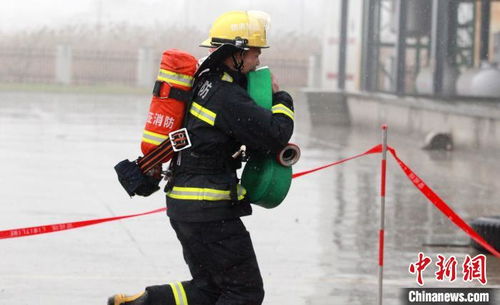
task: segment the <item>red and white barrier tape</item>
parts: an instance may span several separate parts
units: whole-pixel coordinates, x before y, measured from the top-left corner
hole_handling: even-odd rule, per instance
[[[101,223],[113,221],[147,215],[161,212],[166,211],[166,208],[161,208],[150,211],[136,214],[119,216],[113,217],[88,220],[55,224],[46,225],[30,227],[22,228],[0,231],[0,239],[15,238],[49,233],[79,228],[82,227],[94,225]]]
[[[457,226],[473,239],[495,256],[500,258],[500,253],[490,245],[473,229],[461,218],[420,178],[397,156],[396,151],[391,147],[387,147],[410,181],[446,216]],[[89,226],[101,223],[136,217],[162,212],[166,211],[166,208],[162,208],[142,213],[112,217],[80,221],[21,228],[0,231],[0,239],[16,238],[34,235],[43,234]],[[293,174],[292,178],[296,178],[305,175],[363,156],[376,153],[381,153],[382,149],[382,145],[377,145],[363,153],[313,169]]]
[[[381,153],[382,149],[382,145],[377,145],[363,153],[344,159],[335,162],[319,167],[309,170],[293,174],[292,178],[296,178],[305,175],[324,169],[332,166],[340,164],[353,159],[359,158],[359,157],[371,154],[377,153]]]
[[[388,149],[410,181],[414,184],[419,191],[425,196],[449,219],[457,226],[478,243],[498,258],[500,258],[500,253],[490,245],[471,227],[459,216],[418,176],[397,156],[396,151],[392,147],[388,147]]]

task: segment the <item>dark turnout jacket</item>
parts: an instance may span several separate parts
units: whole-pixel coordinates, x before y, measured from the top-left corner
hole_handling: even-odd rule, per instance
[[[246,191],[238,182],[236,170],[242,166],[240,158],[233,155],[240,150],[241,145],[245,145],[248,152],[274,154],[287,144],[293,132],[294,120],[293,102],[291,96],[284,91],[274,92],[272,110],[265,109],[256,104],[246,91],[246,76],[225,66],[221,66],[199,76],[195,83],[194,95],[185,118],[185,126],[188,131],[193,146],[179,153],[173,161],[173,180],[167,191],[167,214],[174,220],[190,222],[202,222],[229,219],[251,214],[250,204],[245,198]]]

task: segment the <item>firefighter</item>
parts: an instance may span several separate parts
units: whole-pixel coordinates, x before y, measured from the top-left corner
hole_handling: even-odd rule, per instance
[[[241,160],[244,153],[241,148],[245,145],[247,155],[253,152],[275,154],[288,143],[293,131],[293,102],[291,96],[280,89],[273,77],[273,110],[267,110],[259,106],[251,99],[246,90],[246,74],[258,67],[261,50],[268,47],[266,35],[269,19],[266,13],[254,11],[234,11],[221,15],[213,24],[208,38],[200,46],[212,48],[212,53],[204,60],[197,72],[193,98],[185,118],[185,125],[193,146],[178,153],[171,163],[173,177],[167,186],[167,213],[183,249],[183,254],[192,276],[191,280],[147,287],[145,291],[133,296],[116,295],[108,299],[108,305],[212,305],[261,305],[264,297],[263,282],[250,236],[240,218],[252,214],[252,209],[245,197],[246,191],[238,182],[236,170],[241,167]]]

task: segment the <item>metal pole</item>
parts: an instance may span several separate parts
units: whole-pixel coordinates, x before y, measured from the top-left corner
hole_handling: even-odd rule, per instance
[[[439,3],[440,0],[433,0],[432,9],[432,27],[431,44],[432,48],[431,53],[433,72],[433,90],[432,90],[434,94],[440,94],[442,90],[442,82],[443,74],[441,62],[442,58],[438,58],[441,53],[443,53],[439,51],[443,48],[440,47],[441,33],[440,26],[442,26],[442,23],[440,23],[440,16],[439,12],[440,8]]]
[[[443,81],[445,68],[448,63],[448,44],[450,37],[448,36],[449,28],[448,30],[449,22],[449,6],[450,0],[433,0],[432,11],[432,38],[431,42],[432,48],[431,54],[433,69],[433,93],[439,95],[443,94]]]
[[[379,240],[379,261],[378,284],[378,304],[382,305],[383,301],[383,270],[384,248],[384,241],[385,219],[385,200],[386,178],[386,167],[387,145],[387,131],[388,127],[385,123],[382,127],[382,149],[381,172],[381,191],[380,196],[381,204],[380,217]]]
[[[379,79],[382,71],[381,70],[380,56],[381,48],[381,42],[382,44],[381,37],[382,27],[381,23],[382,17],[382,0],[376,0],[376,5],[374,9],[374,15],[375,13],[374,20],[375,22],[373,26],[374,28],[374,36],[373,59],[374,57],[373,64],[373,79],[371,80],[373,89],[371,90],[376,91],[380,90]]]
[[[480,57],[481,61],[487,61],[489,58],[489,43],[490,25],[491,5],[490,0],[482,0],[481,5],[481,25],[480,32],[481,40],[480,53]]]
[[[378,61],[378,56],[376,55],[375,48],[379,46],[374,43],[375,39],[376,13],[375,10],[377,6],[375,2],[377,0],[364,0],[363,7],[363,29],[362,33],[363,37],[362,44],[362,65],[360,73],[361,75],[361,89],[365,91],[373,91],[375,82],[375,73],[377,73],[375,66],[376,61]]]
[[[405,93],[406,67],[406,38],[407,34],[406,27],[407,3],[407,0],[398,0],[396,10],[397,29],[396,50],[396,61],[395,78],[394,87],[395,93],[399,95]]]
[[[348,0],[342,0],[341,4],[340,15],[339,51],[338,66],[338,79],[337,86],[339,90],[345,90],[346,68],[346,61],[347,39],[348,7]]]

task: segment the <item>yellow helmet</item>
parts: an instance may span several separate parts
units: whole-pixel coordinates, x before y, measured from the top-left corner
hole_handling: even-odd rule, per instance
[[[247,48],[251,47],[266,48],[268,47],[266,33],[269,27],[270,22],[270,18],[267,13],[260,11],[231,11],[219,16],[212,25],[207,39],[202,42],[200,46],[207,47],[217,47],[223,44],[231,44],[239,48]]]

